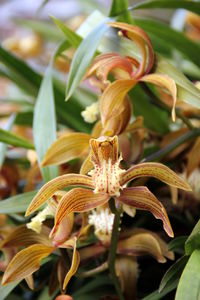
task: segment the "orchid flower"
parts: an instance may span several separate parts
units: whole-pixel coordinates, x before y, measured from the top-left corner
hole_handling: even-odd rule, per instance
[[[154,177],[172,186],[190,191],[190,186],[174,172],[164,165],[159,163],[142,163],[132,167],[127,170],[121,169],[120,162],[122,159],[121,154],[118,158],[118,137],[103,137],[96,139],[90,139],[91,155],[90,155],[93,168],[89,175],[73,174],[68,174],[60,176],[47,183],[41,188],[32,201],[27,210],[26,217],[43,205],[55,192],[68,186],[81,186],[66,192],[59,202],[55,216],[54,227],[50,235],[54,236],[64,218],[73,212],[86,212],[103,205],[109,202],[110,198],[114,198],[117,203],[125,204],[134,208],[149,211],[157,218],[162,220],[164,229],[169,236],[173,237],[173,232],[165,209],[155,196],[150,191],[147,187],[143,186],[131,187],[126,187],[129,182],[139,177]]]

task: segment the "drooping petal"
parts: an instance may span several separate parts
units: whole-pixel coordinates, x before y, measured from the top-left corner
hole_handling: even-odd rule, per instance
[[[177,90],[176,85],[174,80],[167,75],[159,74],[149,74],[147,75],[142,77],[140,80],[146,82],[154,84],[169,91],[170,95],[171,94],[173,100],[172,113],[171,111],[172,117],[172,119],[175,123],[176,117],[176,112],[175,112],[177,97]]]
[[[158,262],[162,263],[166,262],[166,260],[162,252],[162,250],[158,241],[154,235],[149,232],[141,232],[139,233],[134,235],[126,239],[121,240],[118,242],[117,249],[117,253],[133,256],[146,255],[150,255],[154,257]]]
[[[88,176],[77,174],[67,174],[55,178],[47,183],[41,188],[33,199],[28,208],[26,212],[26,216],[30,215],[33,212],[43,205],[49,198],[53,196],[55,192],[68,186],[77,186],[77,185],[81,186],[85,186],[90,188],[94,188],[94,184],[91,178]]]
[[[85,262],[93,259],[103,254],[107,251],[105,247],[101,244],[95,244],[93,245],[81,248],[79,250],[81,261],[81,262]]]
[[[30,275],[26,277],[25,278],[26,282],[28,286],[31,290],[34,290],[34,281],[32,273],[31,275]]]
[[[26,225],[22,225],[17,227],[1,242],[0,247],[23,247],[23,246],[27,247],[34,244],[42,244],[47,246],[51,246],[51,243],[48,237],[50,230],[47,226],[43,226],[41,231],[40,234],[38,234],[32,230],[28,229]]]
[[[106,88],[101,97],[100,104],[101,119],[102,121],[103,127],[105,127],[107,122],[112,118],[117,116],[122,113],[124,109],[124,105],[125,97],[129,90],[135,86],[137,82],[135,80],[127,79],[123,79],[112,82],[107,88]]]
[[[136,187],[126,188],[121,191],[120,195],[117,199],[123,203],[129,205],[138,209],[150,211],[154,216],[156,218],[162,220],[164,229],[169,236],[172,237],[174,236],[172,228],[165,209],[162,204],[149,190],[147,187],[143,186],[138,186],[140,187]]]
[[[186,166],[187,172],[187,177],[199,166],[200,160],[200,154],[199,156],[200,150],[200,138],[197,138],[194,145],[190,151],[189,152],[188,157],[187,168]]]
[[[40,261],[44,258],[51,254],[54,250],[55,248],[40,244],[36,244],[22,250],[18,253],[15,256],[9,264],[4,274],[2,281],[2,285],[9,283],[14,281],[21,280],[30,275],[40,268]]]
[[[91,161],[91,153],[89,153],[89,154],[84,161],[81,166],[80,173],[80,174],[84,175],[88,174],[89,171],[93,169],[94,166],[92,162]]]
[[[67,239],[70,235],[73,227],[74,221],[74,214],[72,213],[68,215],[67,215],[61,222],[58,228],[58,229],[53,237],[53,238],[52,242],[54,246],[58,247],[58,245],[59,245],[66,241]]]
[[[118,277],[120,282],[121,288],[126,300],[135,300],[136,298],[136,289],[138,274],[138,266],[136,258],[126,256],[118,255],[116,259],[115,266],[116,274]]]
[[[65,194],[59,203],[55,217],[55,224],[51,234],[54,234],[57,230],[59,225],[64,218],[69,214],[73,212],[85,212],[95,208],[104,204],[109,201],[109,196],[106,194],[96,194],[91,190],[86,189],[82,188],[75,188]]]
[[[53,165],[61,164],[69,161],[76,158],[82,158],[89,145],[89,141],[91,137],[89,134],[81,133],[67,133],[56,140],[50,147],[46,153],[44,159],[43,157],[42,166]]]
[[[117,135],[121,134],[125,130],[128,125],[132,115],[132,106],[131,104],[128,96],[125,96],[123,103],[123,109],[122,113],[111,118],[107,121],[102,132],[102,135],[111,136]]]
[[[137,74],[137,78],[143,74],[145,66],[146,66],[145,74],[148,74],[152,67],[154,62],[154,53],[151,42],[148,36],[140,27],[132,25],[126,23],[116,22],[109,22],[108,24],[113,27],[121,29],[122,34],[126,37],[136,42],[140,47],[142,54],[143,58],[141,64],[140,62],[140,67]],[[148,55],[147,66],[146,63],[146,53],[144,53],[144,49],[145,44],[147,45],[148,51]],[[144,46],[142,42],[145,42]]]
[[[148,163],[142,163],[134,166],[129,169],[123,174],[122,174],[120,183],[122,186],[130,181],[139,177],[153,177],[162,181],[169,185],[179,188],[184,190],[191,191],[191,188],[187,182],[185,181],[174,172],[170,169],[164,165],[160,163],[155,163],[152,162]]]
[[[80,255],[76,248],[76,239],[74,239],[73,252],[73,254],[71,266],[68,272],[65,277],[63,285],[63,290],[65,290],[69,281],[71,278],[76,272],[80,263]]]

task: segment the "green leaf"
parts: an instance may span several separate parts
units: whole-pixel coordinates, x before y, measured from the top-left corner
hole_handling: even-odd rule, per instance
[[[187,255],[191,255],[194,250],[199,249],[200,249],[200,219],[195,226],[187,240],[186,239],[185,246],[185,251]]]
[[[199,51],[200,53],[200,44],[197,43],[193,41],[188,38],[182,33],[173,29],[161,22],[153,20],[141,19],[136,19],[135,21],[136,25],[140,26],[144,31],[157,37],[166,42],[167,40],[167,44],[179,51],[184,55],[191,61],[197,65],[198,66],[200,66]]]
[[[36,195],[37,191],[32,191],[25,193],[16,195],[16,196],[11,197],[4,200],[0,201],[0,214],[7,214],[14,213],[25,212],[26,211],[28,206],[35,195]]]
[[[21,281],[17,281],[12,283],[5,285],[7,286],[1,286],[0,284],[0,300],[3,300],[7,298],[7,297],[12,291],[20,282]]]
[[[191,11],[197,14],[200,14],[200,3],[194,1],[182,0],[149,0],[147,1],[143,1],[136,4],[130,7],[129,10],[143,9],[150,8],[148,9],[161,8],[170,8],[172,9],[183,8],[187,10]]]
[[[42,82],[41,85],[35,107],[34,111],[33,128],[33,132],[35,145],[38,157],[39,164],[41,163],[47,150],[50,146],[56,139],[56,120],[54,102],[54,98],[52,82],[52,76],[51,63],[47,69]],[[43,178],[46,182],[52,179],[58,175],[58,166],[49,166],[47,167],[41,168],[41,173],[42,171]]]
[[[82,37],[80,36],[64,24],[64,23],[52,16],[51,17],[51,18],[57,26],[64,34],[68,41],[71,45],[72,46],[76,48],[79,46],[82,41]]]
[[[188,260],[188,258],[187,256],[183,256],[174,263],[167,271],[164,275],[160,284],[159,288],[159,292],[161,292],[168,288],[170,286],[178,279],[179,279]]]
[[[0,169],[1,169],[5,159],[7,148],[7,144],[3,143],[0,143]],[[16,115],[14,114],[12,114],[5,125],[3,129],[5,130],[9,130],[11,129],[16,117]]]
[[[200,267],[200,250],[195,250],[190,257],[188,262],[183,272],[179,282],[175,298],[175,300],[186,300],[190,299],[194,300],[198,300],[200,296],[200,271],[199,273]]]
[[[15,83],[21,88],[28,94],[32,96],[36,97],[38,93],[42,79],[42,76],[25,63],[19,58],[15,56],[8,51],[0,47],[0,59],[1,61],[7,69],[0,70],[0,75],[7,77]],[[55,81],[54,86],[56,110],[58,117],[58,121],[62,124],[67,125],[74,129],[78,131],[85,132],[90,132],[91,128],[91,125],[84,122],[83,118],[80,118],[80,114],[83,109],[78,99],[72,98],[74,99],[66,104],[64,100],[65,96],[65,86],[64,88],[59,84]]]
[[[159,291],[157,290],[153,292],[147,296],[141,299],[144,300],[157,300],[161,299],[166,295],[172,291],[177,287],[178,281],[179,280],[175,281],[163,291],[159,293]]]
[[[59,42],[63,39],[63,35],[54,25],[49,22],[44,21],[40,20],[19,19],[16,19],[15,22],[17,24],[24,27],[29,28],[40,34],[43,37],[50,41]]]
[[[20,147],[28,149],[34,149],[34,145],[28,141],[14,134],[7,130],[1,129],[0,130],[0,142],[1,142],[18,147]]]
[[[133,24],[133,19],[130,12],[128,10],[128,1],[126,0],[112,0],[111,9],[110,7],[109,17],[112,17],[119,16],[118,21],[126,22],[131,24],[132,22]]]
[[[108,27],[105,23],[105,21],[95,27],[81,43],[75,54],[71,64],[67,85],[66,92],[66,100],[68,100],[72,94],[73,94],[83,77],[86,71],[89,66],[92,59],[95,53],[101,38],[107,29]]]
[[[144,123],[146,127],[157,132],[164,133],[168,132],[168,114],[164,111],[163,111],[159,108],[156,107],[150,103],[149,99],[142,89],[138,84],[137,86],[132,89],[130,93],[129,93],[131,101],[133,105],[133,111],[135,116],[143,116],[144,118]]]
[[[156,66],[155,72],[157,73],[166,74],[172,78],[176,82],[177,86],[177,97],[183,101],[198,108],[200,108],[200,93],[199,89],[196,88],[193,83],[188,80],[183,74],[181,71],[180,71],[166,60],[159,55],[157,55]]]
[[[187,238],[187,236],[182,236],[175,238],[171,241],[170,242],[168,245],[168,249],[169,251],[173,251],[180,254],[184,254],[185,252],[184,248],[185,246],[185,242]]]

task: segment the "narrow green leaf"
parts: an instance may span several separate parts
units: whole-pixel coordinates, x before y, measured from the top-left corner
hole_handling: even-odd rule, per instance
[[[33,132],[35,145],[38,157],[39,164],[41,163],[47,150],[50,146],[56,139],[56,120],[54,102],[54,98],[52,82],[52,76],[51,63],[47,69],[42,82],[41,85],[36,103],[34,112],[33,127]],[[43,178],[46,182],[52,179],[58,175],[58,170],[57,166],[50,166],[41,168],[41,173],[42,171]]]
[[[143,1],[136,4],[130,7],[129,10],[144,9],[150,8],[148,9],[161,8],[174,9],[183,8],[187,10],[191,11],[197,14],[200,14],[200,3],[194,1],[182,0],[150,0],[146,1]]]
[[[144,300],[159,300],[161,299],[176,288],[178,283],[178,280],[175,281],[163,291],[159,293],[159,291],[157,290],[153,292],[147,296],[141,299]]]
[[[16,19],[15,22],[18,25],[23,26],[27,28],[29,28],[40,34],[43,38],[45,38],[50,41],[59,42],[63,39],[63,35],[54,25],[49,22],[48,22],[41,20],[20,19]]]
[[[200,249],[200,219],[195,226],[187,240],[186,239],[185,246],[185,251],[187,255],[191,255],[194,250],[199,249]]]
[[[175,300],[186,300],[190,299],[194,300],[198,300],[200,296],[200,271],[199,273],[200,267],[200,250],[195,250],[190,257],[188,262],[183,272],[179,282],[175,298]]]
[[[160,284],[159,288],[159,292],[165,291],[165,289],[166,289],[173,284],[173,282],[180,278],[181,275],[186,264],[188,260],[188,258],[187,256],[183,256],[174,263],[167,271],[164,275]]]
[[[20,147],[28,149],[34,149],[34,145],[28,141],[14,134],[7,130],[1,129],[0,130],[0,142],[1,142],[18,147]]]
[[[180,71],[166,60],[159,55],[157,55],[156,67],[155,72],[157,73],[166,74],[172,78],[176,82],[177,86],[177,97],[185,102],[198,108],[200,108],[200,93],[199,89],[196,88],[193,83],[188,80],[183,74],[181,71]]]
[[[180,254],[184,254],[185,252],[184,247],[185,249],[185,242],[187,238],[187,236],[182,236],[175,238],[171,241],[170,242],[168,245],[168,249],[169,251],[173,251]]]
[[[0,170],[4,162],[6,154],[7,148],[7,144],[3,143],[0,143]],[[5,130],[9,130],[11,129],[16,117],[16,115],[14,114],[12,114],[5,125],[3,129]]]
[[[112,0],[111,9],[110,7],[109,17],[112,17],[119,16],[118,21],[123,21],[131,24],[132,22],[133,24],[133,19],[129,10],[128,9],[128,4],[129,4],[127,0]]]
[[[68,41],[71,45],[72,46],[76,48],[79,46],[82,40],[81,36],[80,36],[68,27],[64,23],[52,16],[51,17],[51,18],[57,26],[64,34]]]
[[[0,284],[0,300],[3,300],[7,298],[7,297],[12,291],[20,282],[21,281],[18,281],[11,283],[5,286],[1,286]]]
[[[4,200],[0,201],[0,214],[7,214],[14,213],[25,212],[26,211],[28,206],[35,195],[36,195],[37,191],[31,191],[33,192],[22,193],[24,194],[19,194],[15,196],[8,198]]]
[[[75,54],[71,64],[67,85],[66,94],[66,99],[67,101],[70,97],[72,95],[82,79],[95,53],[101,38],[107,29],[108,27],[105,23],[105,21],[104,21],[94,28],[88,35],[81,43]]]
[[[143,30],[150,34],[152,34],[166,42],[167,40],[167,44],[172,46],[174,48],[179,51],[198,66],[200,66],[199,51],[200,53],[200,44],[197,43],[193,41],[188,38],[181,32],[175,30],[171,28],[167,25],[161,22],[153,20],[141,19],[136,19],[135,21],[136,25],[140,26]]]

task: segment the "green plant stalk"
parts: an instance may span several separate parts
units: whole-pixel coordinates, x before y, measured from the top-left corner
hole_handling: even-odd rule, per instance
[[[180,137],[178,138],[173,142],[168,145],[164,148],[158,151],[147,157],[142,161],[144,162],[155,161],[160,159],[171,152],[172,151],[182,144],[195,137],[200,136],[200,128],[195,128],[184,134]]]
[[[115,267],[116,253],[118,238],[118,232],[120,223],[121,207],[118,209],[115,208],[115,214],[112,232],[110,248],[108,260],[108,265],[111,276],[114,284],[115,288],[120,300],[124,300],[124,297],[121,290],[120,285],[118,278],[116,274]],[[114,203],[112,203],[113,198],[112,200],[111,198],[111,205],[112,207]],[[112,210],[113,212],[113,209]]]

